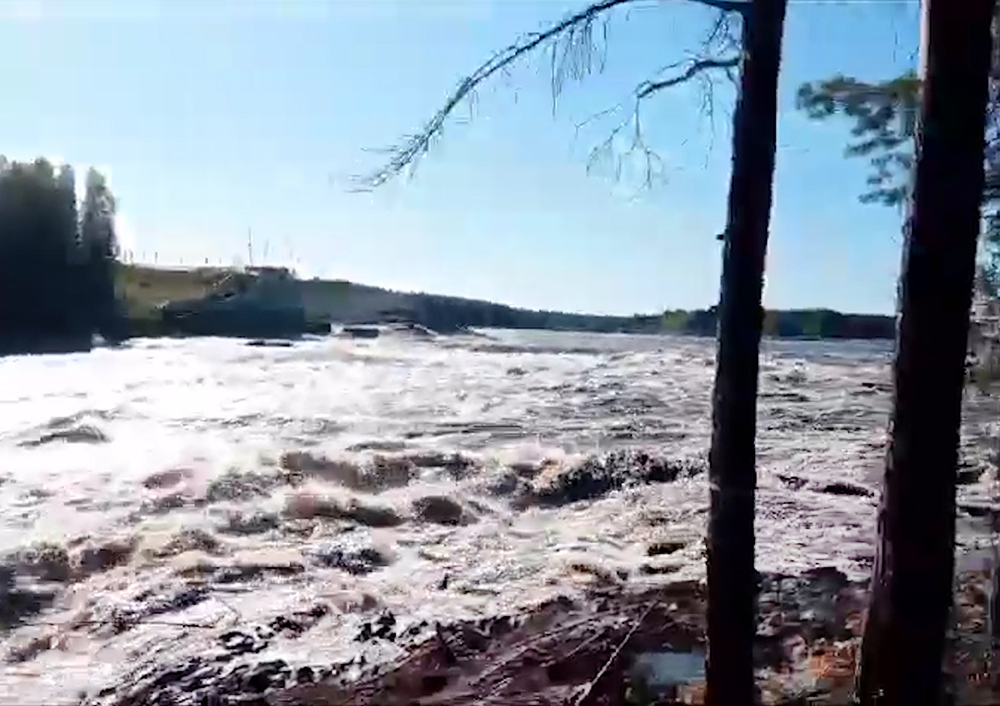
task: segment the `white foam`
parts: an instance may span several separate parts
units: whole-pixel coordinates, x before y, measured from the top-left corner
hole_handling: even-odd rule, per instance
[[[630,445],[672,458],[704,457],[709,443],[713,349],[710,340],[503,331],[493,337],[421,341],[388,336],[373,341],[317,340],[285,348],[252,347],[230,340],[139,341],[122,350],[103,350],[80,356],[44,356],[0,360],[0,552],[47,540],[65,544],[78,537],[132,534],[152,545],[187,527],[216,533],[220,516],[233,510],[281,513],[291,488],[277,486],[270,495],[206,505],[197,502],[213,479],[229,471],[273,473],[281,453],[297,449],[363,463],[374,454],[351,449],[372,446],[467,454],[483,464],[471,477],[457,480],[432,470],[371,500],[404,515],[415,497],[447,493],[480,503],[476,523],[453,528],[407,521],[397,527],[354,529],[355,535],[385,548],[393,563],[367,577],[314,567],[300,577],[266,577],[252,592],[225,597],[247,620],[299,607],[310,600],[366,593],[405,612],[435,617],[493,611],[577,588],[574,563],[636,570],[645,561],[647,543],[667,538],[688,543],[668,559],[680,567],[671,579],[703,576],[702,537],[709,498],[703,477],[629,489],[583,504],[516,512],[500,498],[475,497],[487,475],[512,464],[567,463],[583,455]],[[757,568],[790,572],[828,564],[860,576],[871,553],[877,485],[888,402],[889,371],[884,344],[820,344],[771,343],[761,362]],[[82,689],[101,685],[156,640],[166,654],[195,650],[208,636],[142,624],[120,635],[99,637],[86,631],[65,648],[49,650],[0,676],[3,703],[58,702]],[[183,584],[170,563],[145,560],[92,576],[73,590],[93,607],[120,600],[127,590]],[[337,523],[320,523],[299,537],[273,532],[226,537],[219,552],[302,550],[340,536]],[[301,658],[350,648],[350,617],[285,648]],[[47,443],[25,447],[52,428],[54,418],[59,424],[96,426],[108,439],[103,443]],[[194,622],[228,609],[212,600],[168,617]],[[185,469],[177,487],[146,488],[146,478],[171,469]],[[834,495],[818,491],[833,480],[868,489],[870,496]],[[312,479],[309,490],[347,498],[355,493]],[[962,489],[963,497],[989,496],[988,478]]]

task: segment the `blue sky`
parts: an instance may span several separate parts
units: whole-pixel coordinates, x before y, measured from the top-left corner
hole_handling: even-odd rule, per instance
[[[378,158],[365,149],[382,147],[422,125],[463,75],[512,39],[583,5],[571,0],[51,0],[3,0],[0,9],[0,87],[4,96],[0,152],[16,159],[43,155],[105,169],[120,200],[122,237],[138,258],[162,263],[245,262],[247,231],[252,228],[256,261],[293,262],[304,274],[341,277],[390,287],[486,298],[529,307],[613,313],[708,306],[717,300],[720,250],[714,235],[723,227],[730,155],[731,89],[718,85],[714,119],[699,112],[701,89],[694,85],[661,94],[643,107],[644,134],[665,162],[665,181],[644,192],[627,175],[617,182],[608,168],[587,174],[587,157],[617,123],[609,118],[576,131],[576,124],[622,101],[637,83],[697,50],[714,13],[680,0],[644,3],[611,16],[605,72],[565,88],[553,116],[547,57],[538,57],[478,93],[472,121],[455,121],[412,177],[367,194],[349,193],[344,177],[374,167]],[[857,203],[866,164],[841,157],[848,126],[842,122],[811,123],[793,109],[798,84],[838,72],[868,78],[886,77],[913,66],[918,24],[916,2],[791,0],[786,27],[776,188],[765,300],[773,308],[824,306],[850,311],[892,312],[900,247],[898,211]]]

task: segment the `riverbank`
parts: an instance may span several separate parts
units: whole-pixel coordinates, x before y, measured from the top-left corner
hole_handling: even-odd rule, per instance
[[[297,282],[307,320],[330,321],[347,324],[409,322],[443,333],[473,328],[527,329],[603,333],[670,333],[710,336],[715,335],[716,321],[714,307],[705,310],[671,311],[651,315],[610,316],[523,309],[486,301],[431,294],[399,292],[343,280],[310,279]],[[196,299],[206,296],[233,271],[224,268],[165,269],[141,266],[123,265],[119,271],[119,295],[125,302],[131,336],[154,336],[167,333],[156,306],[167,300]],[[767,311],[764,323],[765,335],[778,338],[892,339],[895,332],[894,317],[874,315],[848,314],[826,310]]]
[[[476,328],[622,334],[674,334],[707,337],[715,336],[717,323],[715,308],[626,316],[611,316],[524,309],[493,302],[433,294],[400,292],[343,280],[291,279],[286,303],[273,304],[270,294],[253,296],[254,303],[246,306],[229,297],[250,287],[259,275],[232,268],[204,267],[185,269],[118,264],[115,273],[116,305],[102,314],[100,332],[106,340],[176,336],[230,336],[256,338],[271,338],[328,333],[331,323],[350,325],[406,323],[418,325],[441,334],[461,333]],[[828,310],[765,311],[763,335],[770,338],[815,340],[836,339],[893,339],[896,328],[893,316],[846,314]],[[23,335],[0,337],[0,353],[7,354],[88,350],[91,342],[77,331],[61,336],[47,330],[26,343]],[[163,312],[162,304],[184,302],[180,311]]]
[[[581,569],[582,590],[473,620],[422,619],[365,594],[303,599],[298,609],[256,622],[246,622],[237,611],[225,611],[214,623],[179,625],[181,631],[206,633],[190,643],[199,646],[167,660],[140,657],[122,680],[98,687],[80,701],[81,706],[171,706],[210,703],[225,706],[328,706],[375,704],[382,706],[470,706],[482,704],[553,706],[611,703],[642,705],[703,704],[706,590],[702,581],[657,582],[641,577],[632,585],[600,571]],[[762,574],[755,659],[762,704],[850,705],[868,600],[866,582],[853,582],[835,569],[820,568],[795,576]],[[954,619],[945,666],[953,703],[963,706],[994,704],[996,683],[990,667],[989,604],[991,574],[985,570],[958,574]],[[352,654],[332,652],[326,660],[314,651],[311,661],[292,657],[301,642],[330,640],[324,633],[345,631],[351,631]],[[57,643],[75,633],[111,629],[110,625],[79,623],[49,631],[45,639]],[[8,663],[17,670],[17,654],[7,654]]]

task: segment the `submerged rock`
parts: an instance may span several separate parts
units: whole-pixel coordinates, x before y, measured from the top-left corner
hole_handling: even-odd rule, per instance
[[[648,556],[657,556],[671,554],[681,550],[687,546],[685,542],[679,541],[662,541],[652,543],[648,546],[647,551]]]
[[[391,507],[364,503],[356,498],[343,498],[329,497],[303,491],[288,498],[286,505],[286,514],[293,519],[319,519],[346,520],[370,527],[394,527],[403,523],[403,518]]]
[[[252,510],[248,512],[228,512],[224,521],[217,527],[217,531],[227,534],[239,536],[247,536],[265,533],[279,529],[281,525],[279,517],[275,514],[257,510]]]
[[[874,494],[869,489],[853,484],[837,481],[818,488],[818,492],[832,495],[860,497],[870,497]]]
[[[51,543],[39,543],[20,551],[14,556],[13,560],[17,573],[34,577],[42,581],[63,582],[70,581],[73,574],[71,558],[67,549],[63,546]]]
[[[394,488],[404,487],[419,477],[423,470],[438,469],[451,479],[462,479],[478,464],[475,459],[459,453],[445,453],[431,450],[399,453],[376,453],[365,462],[347,458],[330,458],[302,451],[289,452],[283,455],[280,462],[285,481],[293,485],[299,485],[309,478],[336,484],[351,490],[366,493],[378,493]],[[405,448],[405,442],[379,440],[352,446],[349,450],[356,452],[374,449],[384,451]]]
[[[389,565],[392,559],[388,554],[371,545],[363,546],[343,546],[336,544],[328,544],[308,550],[306,555],[326,567],[341,569],[353,575],[364,575]]]
[[[100,542],[94,542],[81,547],[74,552],[73,561],[74,575],[78,578],[82,578],[111,569],[129,562],[135,550],[137,543],[133,537],[121,539],[111,539]]]
[[[283,454],[278,464],[286,475],[285,480],[294,486],[300,484],[308,478],[315,478],[339,484],[349,488],[359,488],[362,484],[362,475],[360,467],[354,462],[345,460],[331,459],[301,451],[294,451]]]
[[[654,456],[642,451],[621,450],[611,452],[603,456],[593,456],[574,466],[546,466],[532,482],[530,487],[517,504],[526,505],[557,506],[579,501],[594,499],[625,487],[653,483],[666,483],[703,472],[703,463],[686,460],[675,460]]]
[[[151,474],[143,482],[144,487],[151,490],[160,490],[176,486],[189,479],[193,475],[193,471],[188,468],[173,468]]]
[[[55,589],[43,586],[29,584],[25,585],[17,581],[17,572],[15,567],[5,564],[0,564],[0,631],[5,631],[20,624],[24,619],[39,613],[52,603],[58,593]]]
[[[27,448],[34,448],[55,442],[74,443],[85,443],[92,444],[105,443],[109,441],[109,437],[97,427],[90,425],[80,425],[64,429],[59,429],[44,433],[35,438],[19,442],[19,446]]]
[[[229,471],[210,481],[205,494],[205,500],[210,503],[229,501],[243,501],[267,496],[283,479],[273,474],[250,472]]]
[[[254,339],[247,341],[246,345],[250,347],[279,347],[286,348],[294,346],[294,342],[286,339]]]
[[[167,537],[159,544],[147,547],[144,552],[148,556],[156,558],[164,558],[176,556],[192,551],[197,551],[209,554],[219,554],[222,545],[220,541],[210,533],[198,528],[185,528]]]
[[[454,526],[473,523],[477,520],[474,515],[458,501],[450,497],[439,495],[431,495],[419,498],[413,502],[413,508],[417,518],[422,521],[445,525]]]

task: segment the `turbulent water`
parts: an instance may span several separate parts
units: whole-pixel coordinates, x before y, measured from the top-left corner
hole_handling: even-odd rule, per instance
[[[503,610],[600,582],[652,582],[701,577],[708,496],[705,477],[714,350],[710,341],[684,338],[491,332],[465,338],[435,338],[395,333],[373,340],[322,339],[281,347],[252,347],[236,340],[144,341],[88,354],[0,359],[0,603],[8,602],[0,621],[0,702],[7,704],[70,704],[113,684],[138,665],[199,651],[225,627],[301,610],[321,600],[339,607],[307,640],[280,646],[284,660],[303,662],[351,651],[360,616],[353,607],[378,604],[415,617],[461,617]],[[827,565],[858,576],[870,568],[877,491],[889,402],[889,347],[882,343],[768,343],[762,360],[759,414],[758,568],[791,573]],[[990,501],[989,438],[997,434],[996,410],[970,399],[963,445],[960,504],[973,512]],[[962,520],[962,543],[982,541],[973,518]]]

